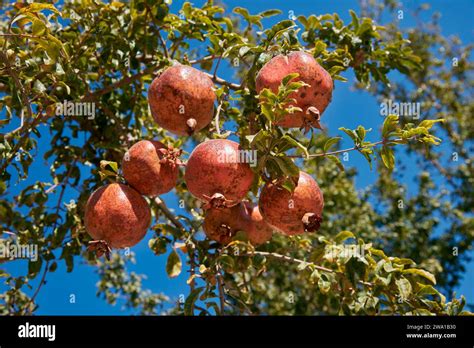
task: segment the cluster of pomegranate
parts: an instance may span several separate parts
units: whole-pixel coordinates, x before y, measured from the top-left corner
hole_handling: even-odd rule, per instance
[[[208,238],[227,245],[238,232],[242,231],[253,245],[259,245],[271,239],[273,231],[294,235],[319,230],[324,203],[323,195],[316,181],[308,173],[300,172],[294,191],[290,192],[282,186],[280,181],[267,182],[261,190],[258,206],[244,200],[255,179],[255,175],[248,163],[239,160],[242,149],[237,142],[224,139],[204,141],[194,149],[186,164],[184,180],[190,193],[202,202],[205,213],[203,228]],[[85,227],[93,239],[90,246],[100,254],[109,252],[111,248],[132,247],[144,237],[151,221],[150,209],[143,196],[153,197],[170,191],[178,182],[179,166],[184,166],[180,160],[181,150],[173,149],[158,141],[142,140],[133,145],[126,153],[122,162],[122,171],[127,184],[115,183],[104,186],[93,192],[87,203],[85,213]],[[213,82],[206,74],[192,67],[177,64],[167,69],[151,83],[148,94],[148,100],[154,120],[163,128],[179,136],[190,135],[206,127],[212,120],[216,98]],[[261,69],[256,79],[257,93],[266,88],[277,91],[283,78],[292,73],[299,73],[297,80],[305,82],[308,86],[302,88],[291,97],[302,111],[287,115],[278,122],[279,126],[289,128],[319,127],[320,116],[331,101],[333,83],[331,77],[310,54],[300,51],[274,57]]]

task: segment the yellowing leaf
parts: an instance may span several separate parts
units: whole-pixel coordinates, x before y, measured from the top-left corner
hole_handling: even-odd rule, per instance
[[[403,270],[403,273],[406,274],[415,274],[425,278],[429,280],[432,284],[436,285],[436,279],[434,275],[427,271],[420,269],[416,269],[413,268],[409,269]]]
[[[180,257],[178,253],[173,249],[171,253],[169,254],[166,265],[166,269],[168,276],[172,278],[176,277],[181,273],[182,267],[182,262]]]

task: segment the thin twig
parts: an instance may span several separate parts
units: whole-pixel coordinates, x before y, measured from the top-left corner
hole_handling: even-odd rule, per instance
[[[171,47],[171,52],[170,56],[172,60],[173,59],[181,42],[184,40],[184,36],[181,36],[181,37],[177,39]]]
[[[170,54],[167,47],[165,42],[160,32],[160,28],[157,32],[160,43],[163,48],[165,57],[169,60],[170,58]]]
[[[189,61],[187,62],[191,65],[193,65],[197,64],[217,58],[215,55],[209,55],[211,56],[206,56],[202,58]]]
[[[226,80],[216,76],[215,77],[211,74],[207,73],[205,73],[207,76],[211,78],[211,80],[219,84],[224,85],[228,87],[233,90],[239,90],[241,89],[241,85],[240,85],[226,81]]]
[[[225,295],[223,281],[222,276],[220,272],[219,266],[217,266],[216,269],[216,277],[218,288],[220,304],[220,314],[223,315],[225,311],[225,303],[226,303],[225,299]]]
[[[276,253],[259,251],[253,251],[252,253],[244,254],[244,256],[248,256],[259,255],[268,257],[272,257],[276,259],[293,262],[299,264],[310,264],[316,269],[324,272],[336,274],[340,274],[340,272],[321,266],[306,262],[306,261],[289,256]],[[373,284],[372,283],[359,280],[358,282],[361,284],[368,286],[373,286]]]
[[[373,147],[389,142],[394,142],[407,141],[412,139],[414,138],[410,138],[408,139],[382,140],[372,143],[360,146],[356,146],[349,148],[330,152],[326,152],[314,154],[309,154],[309,158],[321,157],[330,155],[334,155],[342,153],[351,151],[365,149],[363,148]],[[294,158],[306,158],[306,156],[302,155],[290,155],[287,157]]]
[[[164,214],[169,221],[170,221],[177,227],[184,232],[186,232],[186,228],[184,226],[175,216],[169,209],[163,201],[158,197],[157,198],[156,196],[155,201],[157,203],[158,207]]]
[[[217,60],[216,66],[214,70],[213,76],[214,80],[217,76],[217,73],[220,63],[222,59],[222,53],[219,57],[218,62]]]
[[[6,33],[8,34],[0,34],[0,37],[15,37],[31,39],[31,38],[36,39],[42,39],[42,37],[34,35],[26,34]]]

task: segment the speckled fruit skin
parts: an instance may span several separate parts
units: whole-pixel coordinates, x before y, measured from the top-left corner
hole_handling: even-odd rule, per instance
[[[210,78],[202,72],[194,68],[188,66],[177,64],[166,69],[161,75],[154,79],[148,91],[148,100],[152,114],[156,122],[163,128],[173,133],[181,136],[186,135],[190,135],[206,127],[211,121],[213,117],[214,105],[216,98],[214,90],[214,86]],[[194,120],[194,127],[190,127],[189,120]]]
[[[302,87],[296,92],[289,96],[297,101],[294,106],[300,107],[303,111],[287,115],[277,123],[280,126],[288,128],[300,128],[305,126],[304,120],[308,107],[316,107],[321,115],[329,104],[332,98],[333,82],[331,77],[327,71],[319,65],[312,55],[301,51],[295,51],[286,56],[284,55],[278,55],[265,64],[259,72],[256,79],[256,88],[258,93],[266,87],[276,93],[284,77],[292,73],[297,73],[300,75],[294,81],[302,81],[310,85],[309,87]]]
[[[236,142],[224,139],[216,139],[207,141],[198,145],[191,154],[186,165],[185,177],[184,178],[190,193],[204,202],[208,202],[213,195],[220,194],[224,196],[227,201],[225,206],[229,207],[238,204],[246,195],[250,189],[254,178],[254,174],[250,168],[249,164],[238,160],[239,158],[240,145]]]
[[[323,194],[315,180],[311,176],[304,172],[300,171],[300,173],[297,185],[293,193],[291,193],[276,183],[267,183],[263,188],[260,194],[259,201],[259,205],[260,211],[265,221],[279,231],[285,234],[290,235],[302,234],[306,232],[304,224],[302,220],[306,213],[313,213],[320,219],[323,210],[324,204]]]
[[[143,239],[151,222],[151,215],[149,206],[143,197],[135,190],[123,184],[114,183],[101,187],[92,193],[87,202],[85,212],[85,223],[86,229],[90,236],[95,240],[105,240],[111,248],[123,248],[133,246]]]
[[[249,202],[241,202],[245,210],[245,219],[246,225],[244,229],[248,239],[252,245],[257,246],[271,240],[273,232],[273,228],[269,225],[264,220],[259,210],[258,205],[254,205]]]
[[[215,209],[212,208],[207,210],[205,216],[203,224],[203,229],[207,237],[212,240],[216,241],[221,244],[225,245],[231,242],[232,238],[236,235],[238,231],[243,231],[247,226],[245,218],[246,213],[242,204],[237,205],[229,208]]]
[[[122,162],[122,168],[123,174],[128,184],[143,195],[152,197],[169,192],[175,187],[178,179],[179,170],[178,166],[168,162],[160,163],[164,156],[159,150],[167,150],[168,148],[162,143],[158,141],[153,141],[143,140],[134,144],[126,153]]]

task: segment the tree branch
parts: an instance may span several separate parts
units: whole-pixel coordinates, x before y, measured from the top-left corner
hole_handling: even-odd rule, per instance
[[[317,265],[313,263],[302,260],[292,257],[276,253],[260,251],[254,251],[251,253],[244,254],[244,256],[250,256],[259,255],[269,257],[286,261],[293,262],[299,264],[310,264],[316,269],[324,272],[337,274],[341,274],[341,273],[331,269],[321,266]],[[369,286],[373,286],[373,284],[372,283],[359,280],[358,282],[363,285]]]

